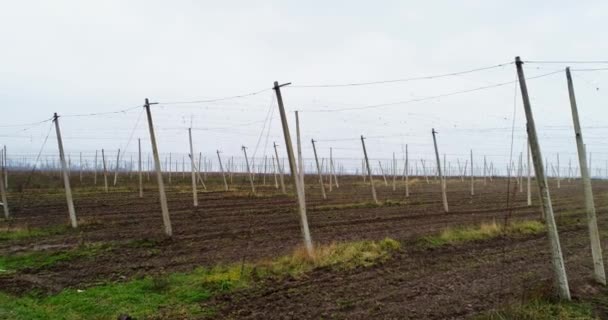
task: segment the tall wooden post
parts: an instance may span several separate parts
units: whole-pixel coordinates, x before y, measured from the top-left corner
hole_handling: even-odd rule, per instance
[[[107,165],[106,163],[104,150],[103,147],[101,151],[102,157],[103,174],[104,178],[104,191],[107,192],[108,192],[108,184],[107,169]]]
[[[242,146],[242,148],[245,158],[247,170],[251,187],[252,193],[255,194],[255,188],[252,174],[250,169],[249,162],[247,157],[246,148],[245,146]]]
[[[298,161],[298,166],[299,170],[298,171],[300,180],[302,181],[302,185],[304,185],[304,176],[305,178],[303,159],[302,155],[301,140],[300,127],[299,116],[299,112],[295,110],[296,128],[297,145]],[[266,156],[264,159],[265,167],[266,165]],[[265,176],[264,178],[264,185],[265,183]]]
[[[286,190],[284,180],[284,175],[282,167],[279,161],[280,157],[279,159],[277,148],[276,142],[275,144],[273,141],[274,151],[275,149],[275,154],[277,161],[277,165],[279,173],[281,190],[283,194],[286,194]]]
[[[303,181],[297,178],[297,168],[287,121],[280,89],[281,86],[275,80],[274,84],[274,88],[276,95],[281,118],[282,125],[291,173],[295,183],[297,192],[300,215],[300,226],[305,246],[310,257],[314,257],[314,251],[309,229],[306,211],[305,192]]]
[[[83,165],[82,152],[80,152],[79,155],[79,180],[82,185],[83,175]]]
[[[275,185],[275,189],[279,189],[279,185],[278,181],[277,172],[276,166],[278,165],[278,158],[277,160],[273,154],[272,156],[272,163],[273,173]]]
[[[97,185],[97,172],[98,168],[97,159],[98,152],[99,151],[95,150],[94,163],[94,185]]]
[[[474,167],[473,156],[473,152],[471,148],[470,155],[470,176],[471,184],[470,195],[473,196],[475,195],[474,188]]]
[[[117,185],[118,171],[119,173],[120,163],[120,149],[118,149],[117,158],[115,168],[114,178],[113,182],[113,186],[115,186]]]
[[[139,193],[139,197],[143,199],[143,182],[142,167],[142,163],[141,144],[141,140],[142,139],[138,138],[138,177]]]
[[[561,188],[561,181],[560,166],[560,162],[559,153],[557,153],[557,166],[556,170],[557,180],[557,187],[558,189]]]
[[[409,159],[408,150],[408,146],[406,143],[405,148],[405,170],[404,168],[405,174],[405,193],[406,197],[409,197]]]
[[[527,139],[527,205],[530,206],[532,205],[531,190],[531,172],[530,153],[530,146],[529,139]]]
[[[1,203],[3,207],[4,215],[5,219],[8,219],[10,215],[9,214],[9,210],[7,196],[7,191],[5,185],[4,175],[3,168],[0,168],[0,197]]]
[[[372,196],[375,203],[379,205],[379,202],[377,198],[373,177],[367,154],[366,147],[364,141],[365,138],[361,134],[361,139],[364,155],[366,167],[371,187]]]
[[[146,111],[149,128],[151,145],[152,145],[153,156],[155,165],[155,169],[157,177],[157,182],[159,189],[159,198],[160,198],[162,214],[165,232],[167,236],[172,236],[172,227],[170,217],[165,190],[161,167],[161,164],[158,151],[151,112],[149,100],[146,97],[144,107]]]
[[[65,159],[64,150],[60,129],[57,112],[54,115],[54,121],[55,125],[58,144],[59,153],[63,176],[64,184],[69,215],[71,225],[74,229],[78,226],[77,221],[72,195],[70,184],[70,181],[68,176],[67,167]]]
[[[596,212],[593,195],[591,182],[587,165],[584,143],[580,123],[574,89],[570,69],[566,67],[566,73],[568,85],[569,97],[571,106],[577,149],[583,184],[585,199],[585,206],[587,214],[588,225],[590,236],[591,247],[594,269],[594,277],[597,282],[606,285],[606,280],[599,232],[598,230]]]
[[[218,150],[217,149],[217,153],[219,165],[221,171],[224,184],[225,188],[225,191],[229,191],[226,177],[222,163],[220,155],[220,151]]]
[[[316,163],[319,180],[322,195],[323,199],[327,199],[323,180],[322,173],[318,159],[316,148],[315,141],[313,138],[311,141],[312,142],[314,157],[315,155],[315,161]]]
[[[539,188],[543,211],[546,219],[547,229],[549,239],[552,258],[552,263],[559,296],[566,300],[571,300],[570,293],[559,237],[557,227],[555,222],[553,209],[542,160],[542,156],[536,130],[523,69],[523,63],[518,56],[515,61],[527,122],[527,128],[530,145],[536,176],[536,180]]]
[[[330,147],[330,156],[327,167],[327,172],[329,176],[329,192],[332,192],[333,188],[333,171],[332,164],[333,154],[332,156],[333,149],[334,148]]]
[[[189,144],[189,146],[190,156],[189,156],[191,164],[191,182],[193,198],[193,206],[198,206],[198,201],[197,182],[195,166],[194,160],[193,143],[191,129],[192,128],[188,128]]]
[[[5,188],[9,189],[8,188],[8,170],[7,147],[5,144],[3,147],[3,158],[2,156],[3,162],[2,168],[4,171],[4,178]]]
[[[439,155],[438,148],[436,140],[436,132],[433,127],[432,131],[434,146],[437,164],[438,175],[440,179],[441,183],[442,199],[444,210],[446,213],[449,212],[448,202],[447,197],[447,188],[445,178],[442,174],[441,163]]]

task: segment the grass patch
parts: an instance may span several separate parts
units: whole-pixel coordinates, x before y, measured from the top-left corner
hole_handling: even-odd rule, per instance
[[[493,311],[474,318],[477,320],[528,320],[539,320],[570,319],[585,320],[600,319],[594,315],[592,305],[584,302],[551,301],[544,299],[536,299],[521,305],[509,307],[503,310]]]
[[[497,237],[503,235],[509,236],[516,235],[535,234],[544,230],[545,226],[540,222],[532,220],[530,220],[512,222],[505,227],[501,224],[495,222],[489,223],[483,223],[479,226],[469,227],[447,228],[437,235],[422,237],[421,244],[426,247],[438,247],[446,245],[451,245],[465,242],[483,240]]]
[[[181,319],[213,314],[215,310],[200,304],[214,295],[249,286],[255,279],[273,277],[299,276],[316,268],[325,267],[342,270],[373,265],[389,258],[392,252],[400,248],[400,243],[390,238],[380,241],[363,241],[348,243],[336,243],[325,246],[317,246],[314,258],[309,257],[304,249],[297,249],[291,255],[272,260],[248,264],[239,264],[209,268],[200,268],[188,273],[178,273],[154,277],[149,276],[120,283],[110,283],[82,290],[67,289],[56,295],[42,297],[32,296],[15,297],[0,292],[0,318],[5,319],[115,319],[121,314],[128,314],[135,318]]]
[[[69,230],[67,226],[55,226],[57,227],[43,228],[10,228],[8,227],[0,228],[0,241],[16,240],[32,238],[41,237],[65,233]]]
[[[258,274],[269,275],[290,275],[296,277],[304,273],[317,268],[329,267],[333,269],[342,270],[352,269],[358,267],[368,267],[386,260],[390,257],[391,253],[401,248],[400,242],[389,238],[379,241],[362,241],[346,243],[334,243],[329,245],[316,247],[314,257],[309,257],[305,249],[299,248],[291,255],[274,260],[265,262],[261,262],[256,265]]]
[[[0,274],[10,273],[24,269],[37,269],[49,267],[59,262],[72,260],[77,258],[94,256],[105,250],[109,249],[109,246],[96,244],[94,245],[83,245],[68,251],[56,251],[52,252],[46,251],[39,251],[10,255],[0,256]]]
[[[357,203],[335,204],[322,205],[314,207],[314,211],[328,211],[346,209],[371,208],[382,207],[388,207],[405,205],[407,203],[402,201],[389,200],[385,200],[377,204],[374,202],[370,201]]]

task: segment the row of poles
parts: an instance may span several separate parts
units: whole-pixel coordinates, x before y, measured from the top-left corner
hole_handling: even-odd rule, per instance
[[[543,216],[546,222],[553,267],[558,294],[563,299],[570,300],[570,292],[556,223],[539,143],[521,59],[516,56],[515,63],[527,122],[526,126],[528,138],[528,159],[532,160],[540,197]],[[605,285],[606,281],[594,202],[585,147],[583,139],[570,69],[565,68],[573,120],[579,162],[585,198],[585,207],[590,238],[595,280]],[[300,227],[305,247],[310,256],[315,255],[307,218],[304,186],[304,172],[300,139],[299,114],[296,112],[297,151],[298,161],[296,160],[280,88],[291,83],[279,85],[275,80],[273,88],[276,94],[289,166],[295,184],[300,221]],[[144,106],[146,112],[161,207],[164,230],[167,236],[173,235],[165,188],[150,106],[155,104],[146,99]],[[75,212],[59,123],[59,116],[55,113],[53,119],[56,131],[63,180],[71,225],[76,228],[78,224]],[[449,211],[447,196],[447,177],[442,171],[442,167],[435,129],[431,129],[437,167],[436,171],[441,183],[442,200],[445,213]],[[195,163],[191,129],[189,129],[191,175],[194,206],[198,206],[197,183],[200,173]],[[364,158],[364,167],[371,189],[373,200],[378,203],[372,171],[365,143],[365,137],[361,136],[361,140]],[[6,175],[0,170],[3,175],[0,180],[0,189],[6,216],[8,217],[6,194]],[[326,198],[321,170],[316,151],[315,141],[312,140],[314,155],[323,197]],[[242,147],[252,192],[255,193],[254,181],[247,154],[247,147]],[[409,158],[406,145],[405,174],[406,196],[409,196],[408,177]],[[138,143],[139,153],[139,171],[140,197],[142,193],[141,139]],[[225,188],[228,188],[221,159],[218,152],[218,158]],[[528,160],[528,205],[530,203],[530,175],[531,167]],[[471,195],[474,195],[474,170],[470,170],[471,174]],[[473,155],[471,150],[471,169],[473,166]],[[280,157],[275,147],[276,159]],[[281,178],[281,184],[284,192],[284,184]],[[337,175],[334,179],[337,186]]]

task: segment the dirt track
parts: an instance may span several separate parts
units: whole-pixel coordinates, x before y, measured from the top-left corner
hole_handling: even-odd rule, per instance
[[[280,283],[268,282],[232,296],[220,297],[213,302],[220,307],[222,316],[240,318],[460,318],[517,300],[531,286],[546,286],[552,274],[545,235],[514,239],[500,239],[432,250],[419,249],[412,243],[419,238],[449,226],[475,224],[483,221],[502,220],[508,212],[506,204],[507,188],[505,179],[484,184],[479,179],[476,183],[476,196],[470,197],[468,181],[451,180],[448,186],[451,213],[443,213],[438,183],[427,184],[422,178],[411,185],[411,198],[406,199],[401,184],[394,193],[391,187],[378,182],[379,199],[400,202],[379,207],[352,204],[371,201],[369,189],[358,177],[342,177],[340,188],[328,193],[329,200],[322,201],[315,177],[307,177],[307,204],[312,238],[318,243],[391,237],[404,242],[404,250],[383,265],[341,273],[318,270],[304,278]],[[174,233],[173,240],[164,237],[158,200],[152,185],[147,186],[145,198],[139,199],[133,185],[120,191],[107,193],[98,190],[78,189],[78,181],[73,177],[76,188],[75,203],[82,230],[33,239],[0,243],[0,255],[36,248],[68,248],[84,243],[113,242],[115,246],[94,259],[81,259],[60,263],[48,269],[22,271],[14,275],[0,277],[0,287],[9,292],[20,293],[33,288],[53,293],[66,287],[84,287],[104,281],[127,279],[138,275],[190,270],[197,266],[268,258],[288,253],[301,242],[295,199],[278,193],[274,186],[258,187],[260,197],[247,196],[248,185],[239,177],[235,179],[237,192],[206,192],[199,195],[199,207],[193,209],[187,179],[170,188],[168,197]],[[52,193],[44,190],[10,194],[15,219],[0,225],[43,227],[65,224],[68,220],[65,200],[60,189]],[[574,293],[586,286],[591,274],[590,256],[585,226],[582,222],[562,228],[561,238]],[[582,219],[582,193],[577,181],[563,182],[560,190],[550,183],[556,213],[577,212]],[[525,206],[525,193],[511,193],[512,219],[537,218],[540,212],[533,189],[534,207]],[[606,230],[605,209],[608,205],[608,182],[594,181],[601,230]],[[149,249],[131,245],[133,241],[146,239],[152,244]],[[212,190],[221,190],[221,185],[210,183]]]

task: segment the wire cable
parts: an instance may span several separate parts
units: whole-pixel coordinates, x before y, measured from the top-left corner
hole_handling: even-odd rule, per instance
[[[211,99],[202,100],[184,101],[159,102],[159,104],[166,105],[190,104],[207,103],[230,100],[235,99],[247,97],[254,96],[270,90],[272,90],[272,88],[266,88],[260,90],[248,93],[231,96],[224,97]]]
[[[373,109],[393,106],[396,105],[408,104],[418,102],[426,101],[446,97],[468,93],[489,89],[509,85],[515,83],[515,81],[509,81],[507,82],[497,83],[495,84],[464,90],[441,94],[432,96],[401,101],[370,105],[359,107],[354,107],[335,109],[324,109],[308,110],[305,112],[332,112],[351,111],[358,110]],[[558,73],[562,72],[562,70],[558,70],[552,72],[532,77],[526,78],[529,80],[536,79],[552,75]]]
[[[508,63],[503,63],[486,67],[477,68],[463,71],[435,75],[406,78],[397,79],[366,82],[335,84],[301,85],[291,85],[290,88],[329,88],[342,87],[361,86],[382,84],[414,81],[435,79],[439,78],[455,76],[487,70],[506,66],[507,65],[513,64],[513,62],[506,62]]]

